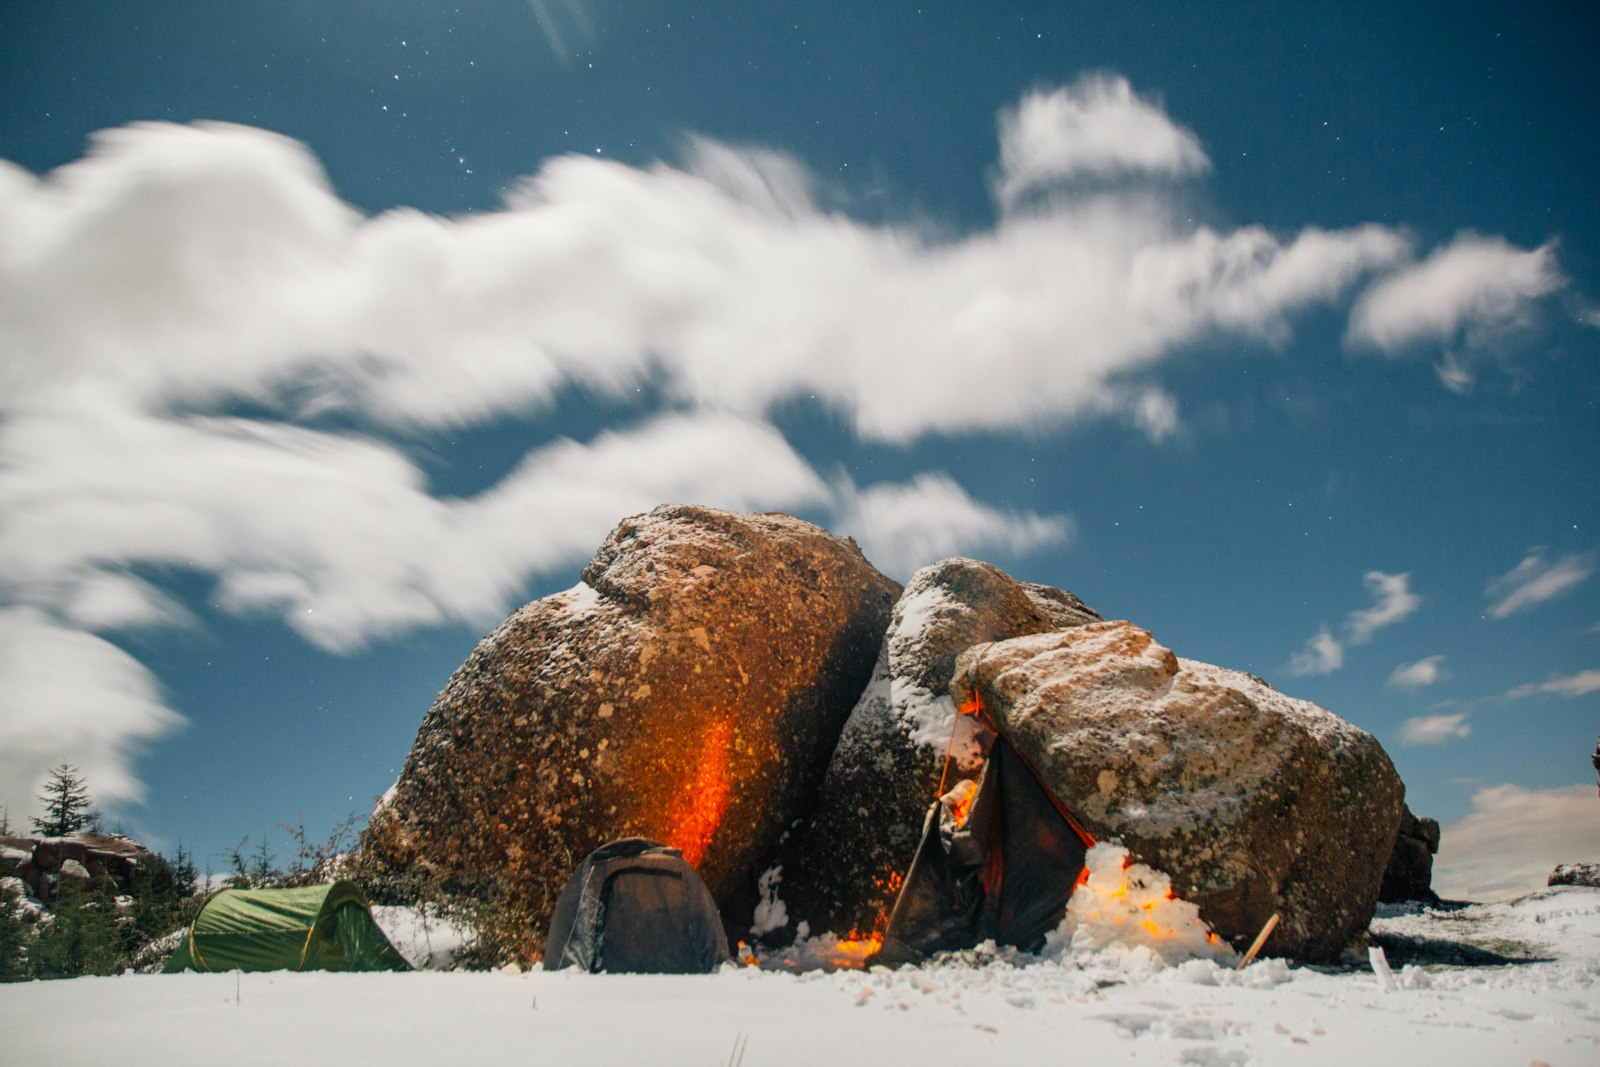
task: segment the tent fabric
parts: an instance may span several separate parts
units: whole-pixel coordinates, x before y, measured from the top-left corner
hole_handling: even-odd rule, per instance
[[[223,890],[206,901],[190,926],[187,936],[162,970],[167,974],[184,970],[215,971],[241,970],[248,971],[292,970],[363,971],[410,970],[410,966],[374,922],[367,899],[356,884],[343,880],[329,884],[287,889]]]
[[[933,803],[925,822],[924,832],[889,919],[882,947],[868,963],[894,965],[917,962],[933,953],[971,947],[987,939],[1035,952],[1063,918],[1069,899],[1085,873],[1085,856],[1095,840],[1042,784],[1024,758],[1001,735],[996,737],[965,820],[959,823],[944,800]]]
[[[625,973],[710,973],[729,958],[726,937],[716,905],[700,876],[679,851],[639,837],[606,844],[589,855],[573,873],[557,902],[545,945],[544,966],[548,971],[571,967],[590,972]]]

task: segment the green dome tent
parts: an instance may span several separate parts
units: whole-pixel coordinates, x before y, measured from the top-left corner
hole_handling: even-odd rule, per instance
[[[349,971],[410,970],[407,963],[372,919],[368,900],[355,884],[342,880],[329,884],[289,889],[223,890],[207,900],[193,921],[183,942],[164,967],[162,972],[306,970]]]

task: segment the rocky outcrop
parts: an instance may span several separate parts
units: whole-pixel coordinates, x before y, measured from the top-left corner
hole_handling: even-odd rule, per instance
[[[541,937],[556,896],[576,863],[606,841],[637,835],[676,846],[694,864],[731,921],[755,902],[755,879],[789,825],[811,815],[817,786],[849,711],[866,682],[899,587],[868,564],[854,543],[789,516],[738,514],[693,506],[663,506],[619,523],[588,565],[577,588],[526,605],[480,643],[428,711],[392,796],[374,816],[363,839],[369,858],[390,869],[430,872],[462,887],[499,889]]]
[[[1552,886],[1570,885],[1600,888],[1600,863],[1576,863],[1558,865],[1549,877],[1547,885]]]
[[[948,691],[957,657],[974,644],[1095,622],[1100,618],[1071,593],[1013,579],[992,564],[953,557],[920,570],[910,580],[895,607],[869,685],[851,713],[825,775],[816,816],[785,856],[783,892],[791,919],[806,919],[813,930],[864,931],[892,906],[897,880],[909,867],[929,804],[938,795],[947,752],[955,774],[975,774],[984,757],[984,738],[972,717],[959,716]]]
[[[1380,886],[1379,901],[1386,903],[1417,901],[1437,904],[1440,900],[1431,887],[1432,863],[1440,844],[1440,825],[1432,818],[1416,816],[1405,806],[1396,839]]]
[[[89,884],[97,884],[107,878],[118,893],[130,890],[136,868],[151,861],[154,855],[140,843],[122,835],[85,832],[52,838],[0,837],[0,875],[18,878],[33,897],[45,904],[54,899],[61,879],[65,877]]]
[[[1386,754],[1371,736],[1314,704],[1289,698],[1249,675],[1177,658],[1146,632],[1126,622],[1108,622],[973,647],[958,658],[955,691],[976,693],[984,708],[1051,789],[1097,837],[1122,839],[1138,860],[1168,873],[1178,894],[1197,903],[1211,927],[1237,945],[1250,940],[1275,911],[1282,920],[1266,951],[1310,961],[1333,959],[1370,920],[1402,814],[1404,790]]]

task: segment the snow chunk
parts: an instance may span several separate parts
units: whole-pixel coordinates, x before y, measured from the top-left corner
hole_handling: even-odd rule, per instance
[[[1199,916],[1198,906],[1173,895],[1168,875],[1142,864],[1131,863],[1127,849],[1118,843],[1099,842],[1087,854],[1088,879],[1074,891],[1062,924],[1048,936],[1043,956],[1059,958],[1069,952],[1074,956],[1092,956],[1110,951],[1136,957],[1122,961],[1139,969],[1157,970],[1189,960],[1212,960],[1232,956],[1231,950],[1215,936]]]
[[[750,933],[756,937],[786,925],[788,918],[787,908],[784,901],[776,893],[782,878],[782,865],[773,865],[758,878],[759,901],[755,909]]]

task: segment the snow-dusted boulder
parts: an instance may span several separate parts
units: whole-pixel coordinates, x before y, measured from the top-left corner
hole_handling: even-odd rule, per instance
[[[681,848],[729,915],[747,923],[756,901],[756,881],[789,825],[810,815],[817,787],[850,709],[864,686],[899,587],[867,563],[855,543],[789,516],[741,514],[674,504],[622,521],[584,569],[580,586],[526,605],[483,640],[453,676],[426,716],[391,799],[376,812],[364,839],[368,857],[400,870],[416,868],[471,888],[499,882],[508,903],[541,937],[556,898],[575,864],[603,842],[637,835]]]
[[[947,751],[952,757],[952,775],[975,775],[983,762],[983,740],[971,717],[959,717],[948,690],[957,656],[973,644],[1098,621],[1100,617],[1069,592],[1013,579],[991,564],[953,557],[916,572],[902,593],[880,648],[871,681],[851,713],[825,777],[816,815],[785,860],[783,893],[792,919],[809,921],[812,929],[839,932],[867,928],[894,903],[894,880],[910,866],[929,803],[936,797]]]
[[[123,835],[84,831],[61,837],[0,837],[0,874],[12,875],[21,880],[38,900],[48,902],[54,898],[58,881],[63,876],[97,883],[103,878],[109,878],[117,892],[128,892],[136,868],[154,858],[144,845]]]
[[[955,691],[972,693],[1059,798],[1100,838],[1121,838],[1137,859],[1168,873],[1178,894],[1199,904],[1203,916],[1219,933],[1237,944],[1252,938],[1275,911],[1282,919],[1266,951],[1311,961],[1333,959],[1371,918],[1403,809],[1403,788],[1385,752],[1370,735],[1314,704],[1284,696],[1256,677],[1178,658],[1137,626],[1108,622],[974,647],[960,656]]]

